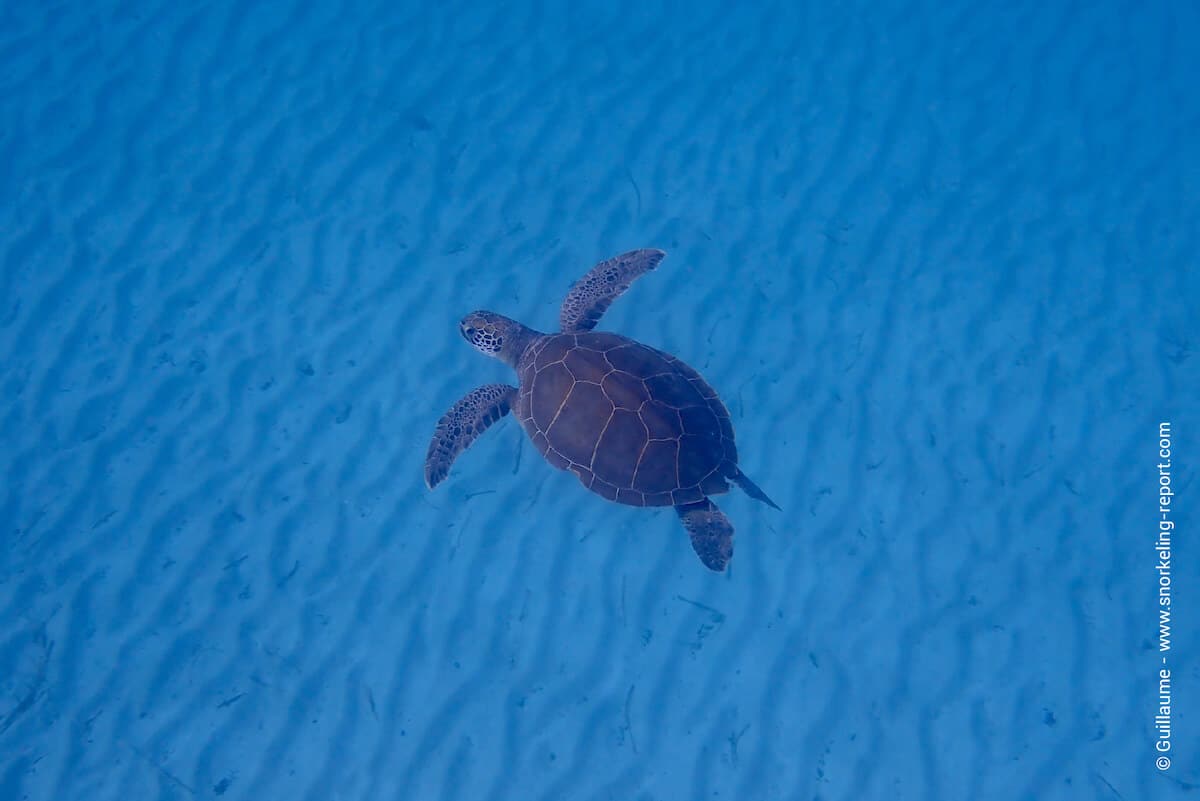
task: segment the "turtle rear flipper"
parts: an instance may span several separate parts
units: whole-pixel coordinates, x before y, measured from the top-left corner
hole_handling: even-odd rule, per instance
[[[492,384],[477,388],[461,399],[439,420],[428,449],[425,465],[425,481],[431,490],[446,477],[454,460],[463,451],[486,429],[509,412],[517,392],[517,388],[504,384]]]
[[[592,330],[611,303],[625,291],[636,278],[656,267],[666,255],[664,251],[653,249],[639,249],[615,257],[599,263],[572,286],[562,305],[560,312],[561,331],[565,333],[580,333]]]
[[[733,548],[733,528],[729,520],[712,502],[706,498],[698,502],[680,505],[675,508],[685,528],[689,534],[693,548],[705,566],[714,571],[723,572],[732,556]]]

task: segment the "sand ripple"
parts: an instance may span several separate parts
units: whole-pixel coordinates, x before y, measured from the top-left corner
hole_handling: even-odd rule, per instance
[[[512,9],[465,3],[421,11],[383,3],[262,5],[14,6],[0,15],[0,463],[0,798],[778,799],[1174,797],[1147,762],[1150,585],[1145,570],[1149,439],[1159,418],[1200,420],[1194,391],[1196,206],[1195,11],[1118,14],[1097,8],[948,11],[934,4],[677,7],[664,17],[644,4]],[[676,353],[703,371],[732,408],[745,468],[787,511],[781,515],[738,494],[720,500],[739,530],[733,573],[718,578],[699,566],[673,513],[608,506],[541,462],[512,420],[486,435],[434,494],[421,484],[422,452],[437,416],[470,387],[510,377],[470,352],[454,333],[461,313],[487,306],[548,328],[566,287],[596,260],[642,245],[666,248],[670,258],[610,311],[603,325]]]

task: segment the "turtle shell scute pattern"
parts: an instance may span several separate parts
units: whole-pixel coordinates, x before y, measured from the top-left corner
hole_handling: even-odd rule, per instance
[[[518,367],[521,383],[514,412],[538,449],[553,466],[573,472],[585,487],[611,501],[636,506],[680,505],[725,491],[737,457],[728,411],[700,375],[676,358],[621,336],[602,332],[548,335],[530,347]]]

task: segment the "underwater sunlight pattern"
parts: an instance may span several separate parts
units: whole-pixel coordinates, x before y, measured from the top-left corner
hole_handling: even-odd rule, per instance
[[[3,3],[0,17],[0,801],[143,799],[690,800],[1185,799],[1200,793],[1197,520],[1200,408],[1200,144],[1200,13],[1194,3],[661,3],[99,2],[78,4]],[[675,355],[698,371],[728,406],[741,466],[781,510],[735,490],[714,499],[737,531],[728,571],[705,569],[672,508],[610,504],[543,460],[512,414],[490,426],[431,492],[423,481],[425,452],[439,417],[472,388],[517,379],[462,341],[459,319],[480,308],[553,332],[567,288],[598,261],[637,248],[662,248],[668,256],[613,303],[598,325]],[[1172,424],[1174,650],[1159,652],[1159,424]],[[1171,669],[1170,768],[1157,769],[1159,669]]]

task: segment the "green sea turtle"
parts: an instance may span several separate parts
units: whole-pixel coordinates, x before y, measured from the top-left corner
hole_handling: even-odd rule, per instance
[[[517,372],[519,387],[496,383],[477,388],[460,400],[439,420],[427,453],[424,478],[431,489],[446,478],[452,462],[488,427],[513,410],[537,449],[554,467],[574,472],[585,487],[609,500],[634,506],[674,506],[701,561],[712,570],[724,570],[732,555],[733,525],[708,497],[728,490],[730,480],[756,499],[779,509],[739,468],[730,416],[715,392],[696,371],[673,356],[620,335],[592,330],[608,307],[639,276],[657,267],[666,254],[659,249],[639,249],[599,263],[571,287],[560,309],[560,333],[544,334],[496,313],[476,310],[460,322],[460,334],[480,352],[501,360]]]

